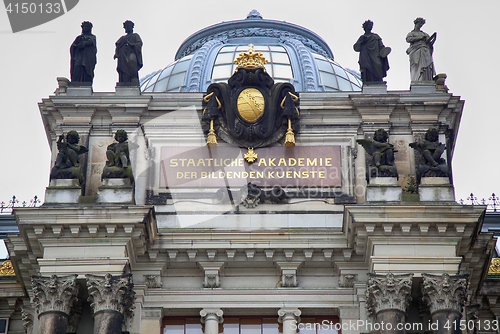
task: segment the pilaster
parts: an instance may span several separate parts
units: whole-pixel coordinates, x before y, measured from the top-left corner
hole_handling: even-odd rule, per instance
[[[297,325],[300,321],[301,310],[297,308],[285,307],[278,310],[278,314],[279,318],[278,321],[283,324],[283,334],[296,334],[297,330]]]
[[[219,332],[219,324],[223,322],[223,311],[220,309],[205,308],[207,309],[201,309],[200,314],[201,318],[201,322],[205,324],[205,334],[218,334]]]

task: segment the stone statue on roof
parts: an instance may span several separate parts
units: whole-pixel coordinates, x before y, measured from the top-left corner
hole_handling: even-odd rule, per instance
[[[432,81],[436,75],[432,58],[433,50],[433,46],[437,36],[436,32],[430,36],[426,33],[420,30],[425,23],[425,19],[420,17],[414,20],[414,24],[415,26],[413,30],[406,35],[406,41],[411,45],[406,51],[409,56],[410,63],[411,81]]]
[[[71,59],[70,68],[71,82],[89,83],[92,84],[94,76],[94,70],[97,62],[96,53],[97,55],[96,36],[91,33],[93,25],[88,21],[84,21],[81,26],[82,28],[82,34],[76,37],[70,48],[70,53]]]
[[[389,66],[387,55],[391,52],[391,48],[385,47],[379,35],[371,32],[373,25],[373,21],[368,20],[363,23],[364,34],[359,37],[357,41],[353,46],[355,51],[360,53],[359,56],[359,62],[361,75],[363,83],[374,82],[382,82],[384,77],[386,77]]]
[[[117,70],[119,77],[119,83],[124,83],[135,86],[139,86],[138,71],[143,67],[142,50],[142,41],[139,35],[133,32],[134,24],[132,21],[126,20],[123,25],[126,34],[119,39],[116,43],[116,47],[114,59],[118,59]]]

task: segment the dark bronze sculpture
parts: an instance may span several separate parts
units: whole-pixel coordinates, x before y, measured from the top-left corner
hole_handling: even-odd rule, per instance
[[[419,17],[414,20],[415,28],[407,34],[406,40],[410,45],[406,52],[409,55],[410,63],[411,81],[432,81],[435,75],[435,71],[432,57],[433,49],[433,45],[436,40],[437,33],[436,32],[431,36],[420,30],[425,23],[425,19]]]
[[[446,163],[445,159],[441,158],[441,156],[444,152],[446,148],[445,145],[439,142],[439,135],[437,129],[431,128],[426,131],[425,139],[417,142],[410,143],[409,146],[417,150],[422,156],[418,169],[417,177],[419,182],[421,177],[449,177],[449,169]]]
[[[78,145],[79,139],[79,135],[75,130],[71,131],[64,138],[64,134],[60,136],[57,145],[59,151],[53,169],[52,167],[50,178],[53,179],[79,179],[81,184],[83,180],[83,173],[80,162],[79,155],[86,153],[88,151],[86,147]]]
[[[374,82],[382,82],[384,77],[386,77],[389,67],[387,55],[391,52],[390,48],[384,46],[380,37],[376,34],[371,32],[373,25],[372,21],[368,20],[363,23],[363,28],[365,32],[353,46],[355,51],[360,53],[359,58],[360,71],[363,83]]]
[[[361,139],[356,142],[361,145],[362,145],[368,154],[372,157],[372,161],[369,165],[369,177],[396,177],[398,176],[396,167],[394,161],[394,146],[387,142],[388,138],[388,133],[383,129],[377,129],[374,134],[373,140]]]
[[[131,167],[129,153],[128,136],[126,130],[117,130],[114,137],[117,142],[110,144],[107,148],[106,154],[107,160],[106,165],[103,170],[102,178],[129,178],[133,182],[132,170]]]
[[[137,33],[133,33],[134,23],[128,20],[123,23],[126,34],[119,39],[116,43],[116,47],[114,59],[118,59],[117,69],[119,76],[119,83],[124,83],[135,86],[139,86],[138,71],[143,67],[142,50],[142,41],[140,37]]]
[[[70,66],[71,82],[88,83],[92,84],[94,76],[94,71],[97,60],[96,56],[97,52],[96,41],[96,36],[91,33],[93,26],[91,22],[86,21],[81,24],[82,30],[82,34],[75,39],[70,48],[71,63]]]

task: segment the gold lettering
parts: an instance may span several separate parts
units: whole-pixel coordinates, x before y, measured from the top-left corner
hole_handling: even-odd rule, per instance
[[[205,160],[203,159],[199,159],[197,164],[198,168],[201,164],[202,165],[205,167],[206,165],[205,164]]]
[[[250,178],[255,178],[255,172],[253,171],[251,172],[250,173]]]
[[[288,166],[295,166],[297,164],[297,160],[293,158],[289,158]]]
[[[189,159],[187,165],[188,166],[193,165],[191,166],[195,166],[195,164],[194,159]]]
[[[244,166],[244,159],[238,159],[239,161],[238,162],[240,163],[237,165],[241,167]]]
[[[302,171],[302,178],[309,178],[309,172],[307,171]]]
[[[257,172],[257,178],[264,178],[264,172]]]
[[[177,179],[182,179],[183,177],[183,172],[177,172]]]
[[[274,162],[276,159],[277,158],[271,158],[273,159],[269,159],[269,166],[276,166]]]
[[[284,158],[280,158],[278,165],[279,166],[281,166],[283,164],[285,166],[286,166],[286,162]]]
[[[304,162],[305,158],[299,158],[298,161],[298,165],[302,167],[304,166]]]
[[[246,178],[244,179],[248,178],[249,175],[248,172],[242,172],[242,178]]]
[[[325,178],[325,171],[319,171],[319,178]]]
[[[211,164],[212,160],[213,162],[213,158],[206,159],[208,160],[208,165],[210,168]]]
[[[219,172],[218,178],[224,178],[226,176],[225,172]]]
[[[207,172],[201,172],[201,176],[202,180],[203,178],[207,178]]]
[[[181,166],[184,167],[184,162],[188,159],[179,159],[181,162]]]
[[[268,172],[268,178],[274,178],[274,172]]]
[[[237,166],[237,159],[233,159],[231,162],[230,166]]]
[[[294,178],[301,178],[300,173],[301,172],[294,171]]]
[[[286,178],[292,178],[292,171],[287,171],[286,174]]]
[[[231,162],[231,159],[225,159],[224,162],[224,166],[230,166]],[[230,162],[227,162],[228,161]]]
[[[313,179],[314,177],[315,179],[315,174],[319,172],[317,171],[312,171],[310,172]]]
[[[240,172],[233,172],[234,178],[240,178],[241,176]]]
[[[331,163],[332,158],[326,158],[325,161],[325,166],[332,167],[332,161]]]
[[[191,172],[191,177],[192,179],[196,179],[197,177],[197,172]]]
[[[317,158],[315,158],[312,160],[308,158],[307,159],[307,166],[317,166]]]
[[[171,159],[170,162],[170,164],[171,162],[170,167],[177,167],[178,165],[177,159]]]
[[[258,166],[262,166],[260,165],[262,164],[267,167],[266,159],[264,158],[260,158],[259,161]]]
[[[230,172],[225,173],[227,174],[227,178],[229,179],[230,178],[234,178],[232,176],[232,172],[228,171]]]
[[[285,176],[285,172],[282,172],[282,174],[280,177],[279,172],[276,172],[276,177],[279,178],[284,178]]]

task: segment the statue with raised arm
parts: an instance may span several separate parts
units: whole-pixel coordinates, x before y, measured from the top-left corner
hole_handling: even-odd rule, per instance
[[[107,160],[106,165],[103,170],[102,179],[109,178],[129,178],[133,183],[133,179],[129,153],[128,136],[126,130],[117,130],[114,137],[117,142],[110,144],[107,148],[106,154]]]
[[[126,20],[123,25],[126,34],[119,39],[116,44],[114,59],[118,59],[117,67],[117,71],[119,75],[119,83],[129,83],[137,86],[139,85],[138,72],[143,66],[142,51],[142,41],[139,35],[133,32],[134,24],[132,21]]]
[[[436,73],[435,72],[432,56],[433,52],[433,46],[437,36],[436,32],[430,36],[419,29],[425,24],[426,20],[420,17],[414,20],[414,29],[407,34],[406,40],[410,45],[406,52],[409,56],[410,63],[411,81],[432,81]]]
[[[380,37],[376,34],[371,32],[373,25],[373,21],[368,20],[363,23],[363,28],[365,32],[356,42],[353,47],[356,52],[359,52],[359,61],[361,76],[363,83],[374,82],[382,82],[384,77],[386,77],[389,66],[387,55],[391,52],[391,48],[384,46]]]
[[[439,141],[439,134],[437,130],[433,128],[426,130],[425,139],[417,142],[410,143],[409,146],[417,150],[422,156],[418,169],[418,181],[422,177],[445,177],[449,176],[449,169],[445,159],[441,158],[441,157],[447,147]]]
[[[372,161],[369,165],[369,177],[398,177],[397,171],[394,160],[394,146],[387,142],[388,138],[388,133],[383,129],[379,129],[374,132],[373,140],[361,139],[356,141],[358,144],[362,145],[366,152],[372,157]]]
[[[75,39],[70,48],[71,63],[70,68],[71,82],[79,82],[92,84],[94,76],[94,70],[97,62],[96,53],[97,55],[96,36],[91,33],[93,25],[88,21],[84,21],[81,26],[82,30],[82,34]]]
[[[86,147],[78,144],[79,140],[79,136],[76,131],[72,130],[65,137],[64,134],[60,136],[57,145],[59,152],[56,158],[56,160],[51,172],[50,179],[79,179],[81,184],[83,180],[83,175],[79,155],[86,153],[88,151]]]

